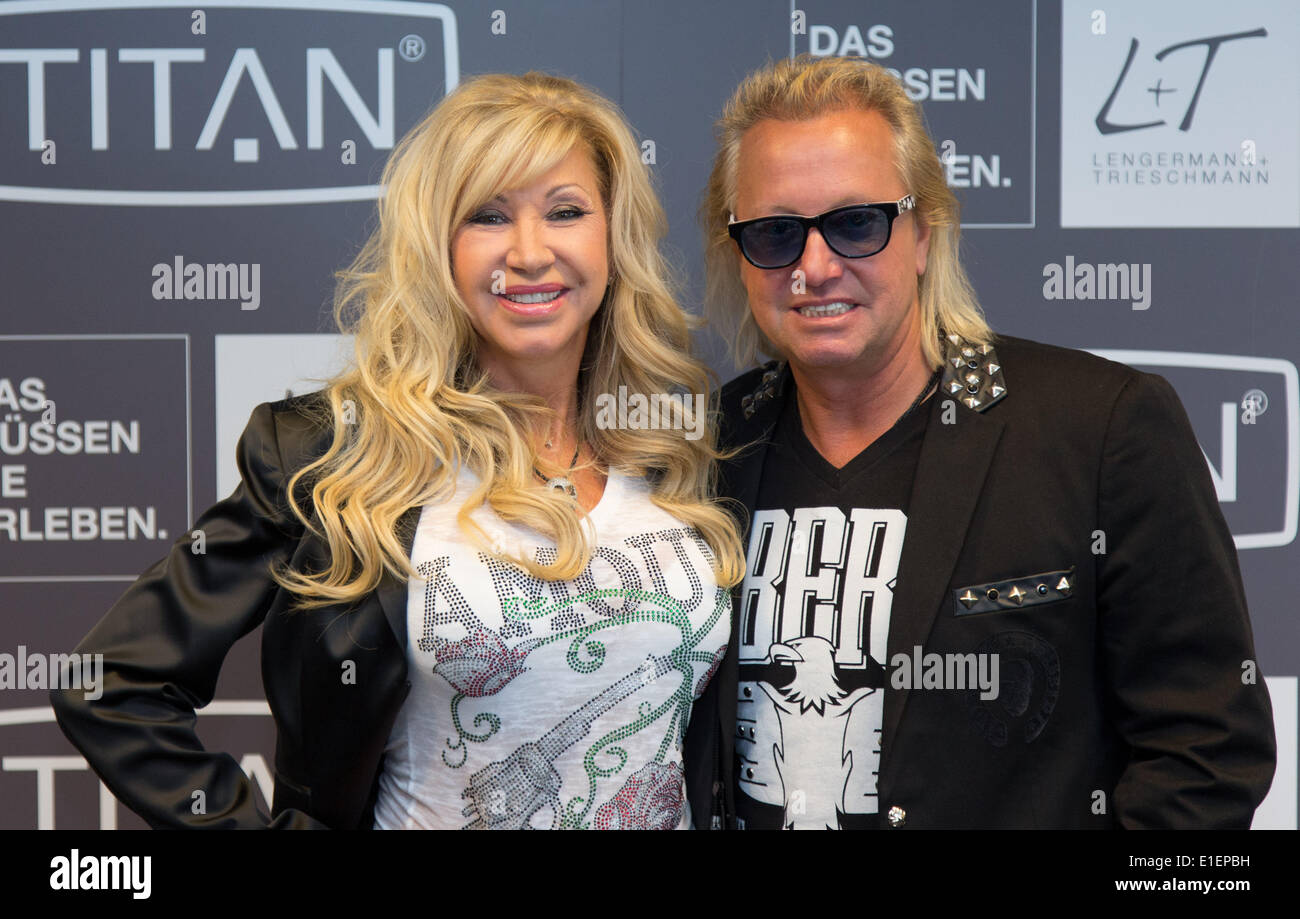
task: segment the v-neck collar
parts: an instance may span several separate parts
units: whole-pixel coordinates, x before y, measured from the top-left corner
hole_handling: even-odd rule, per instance
[[[824,457],[811,442],[803,427],[798,405],[797,393],[792,379],[778,428],[798,459],[826,485],[838,491],[862,474],[886,458],[915,435],[924,431],[928,415],[928,399],[897,421],[894,425],[841,467],[837,468]]]

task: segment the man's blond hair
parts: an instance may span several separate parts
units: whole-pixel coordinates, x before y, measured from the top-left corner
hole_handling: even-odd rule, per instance
[[[923,352],[930,367],[937,368],[943,359],[938,332],[956,333],[974,344],[990,343],[993,337],[959,258],[960,207],[948,184],[918,105],[908,97],[901,83],[882,67],[862,59],[802,56],[772,62],[747,77],[732,95],[716,125],[718,147],[701,212],[705,236],[707,281],[705,312],[713,327],[732,344],[732,357],[741,369],[756,363],[760,351],[773,356],[782,355],[755,324],[741,279],[737,251],[726,227],[735,207],[739,151],[745,131],[762,120],[803,121],[831,112],[852,109],[878,112],[892,128],[897,172],[916,203],[915,217],[931,230],[926,271],[919,279]]]

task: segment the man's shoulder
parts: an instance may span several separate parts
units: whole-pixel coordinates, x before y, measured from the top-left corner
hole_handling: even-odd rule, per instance
[[[998,335],[992,343],[1005,380],[1007,398],[992,410],[1013,411],[1041,407],[1058,411],[1067,409],[1074,413],[1098,412],[1106,413],[1125,388],[1155,378],[1129,366],[1086,351],[1013,336]]]
[[[1079,426],[1090,418],[1103,426],[1115,403],[1126,389],[1163,389],[1168,385],[1159,377],[1086,351],[1010,335],[995,335],[987,363],[996,363],[999,382],[1006,386],[1006,396],[983,409],[991,415],[1000,417],[1047,415],[1070,418]],[[724,444],[751,437],[760,429],[759,422],[770,423],[774,417],[770,410],[779,404],[788,382],[788,369],[782,362],[774,360],[741,373],[722,387],[719,399]],[[964,369],[945,364],[945,394],[951,385],[961,386]]]
[[[1012,367],[1030,373],[1050,373],[1058,375],[1072,372],[1104,379],[1109,378],[1117,380],[1126,379],[1139,372],[1128,366],[1087,351],[1014,336],[997,335],[992,342],[1005,367]]]

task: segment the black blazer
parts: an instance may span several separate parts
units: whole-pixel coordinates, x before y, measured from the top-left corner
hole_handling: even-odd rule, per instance
[[[237,459],[242,481],[234,493],[205,512],[195,524],[206,540],[202,555],[188,532],[176,541],[168,554],[135,581],[77,648],[80,652],[104,654],[103,698],[89,703],[80,691],[54,691],[51,698],[60,727],[117,797],[154,827],[370,828],[384,746],[411,684],[406,677],[407,585],[386,572],[377,589],[350,608],[338,605],[307,612],[289,612],[289,596],[269,577],[271,563],[289,563],[297,570],[317,570],[328,560],[326,545],[298,522],[287,507],[285,487],[289,474],[326,450],[331,435],[302,412],[320,393],[257,406],[240,440]],[[263,623],[263,682],[276,725],[274,819],[269,821],[255,806],[250,783],[232,756],[204,750],[196,737],[194,710],[211,702],[222,662],[231,645]],[[420,509],[415,506],[402,517],[401,528],[409,554]],[[195,815],[193,791],[204,791],[205,813]],[[355,681],[342,679],[348,661],[355,669]],[[311,507],[309,492],[296,495],[302,507]]]
[[[998,650],[1003,690],[997,700],[979,701],[970,692],[885,689],[882,750],[878,780],[879,827],[1246,827],[1270,785],[1276,755],[1271,710],[1262,674],[1244,683],[1243,663],[1256,657],[1235,550],[1186,414],[1166,380],[1085,353],[1002,337],[991,355],[963,354],[961,342],[947,346],[947,373],[930,413],[913,485],[887,643],[890,658],[915,646],[942,653]],[[708,812],[730,827],[735,811],[734,747],[741,591],[735,591],[732,644],[715,681],[698,703],[687,742],[688,781],[697,827]],[[722,492],[743,506],[747,537],[762,472],[766,442],[792,389],[788,368],[772,365],[734,379],[721,393],[725,445],[757,444],[723,468]],[[1006,597],[1017,582],[1035,593],[1017,605]],[[1045,573],[1057,573],[1044,597],[1035,592]],[[1068,592],[1055,590],[1062,572],[1068,572]],[[986,601],[992,586],[1000,586],[999,602]]]

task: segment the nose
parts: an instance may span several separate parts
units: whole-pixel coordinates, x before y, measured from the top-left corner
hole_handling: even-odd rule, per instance
[[[546,228],[542,220],[521,217],[513,223],[507,261],[508,266],[524,274],[536,273],[548,267],[555,260],[546,240]]]
[[[812,227],[808,232],[805,248],[797,267],[804,272],[806,282],[809,286],[816,287],[843,275],[843,265],[840,257],[830,249],[818,229]]]

